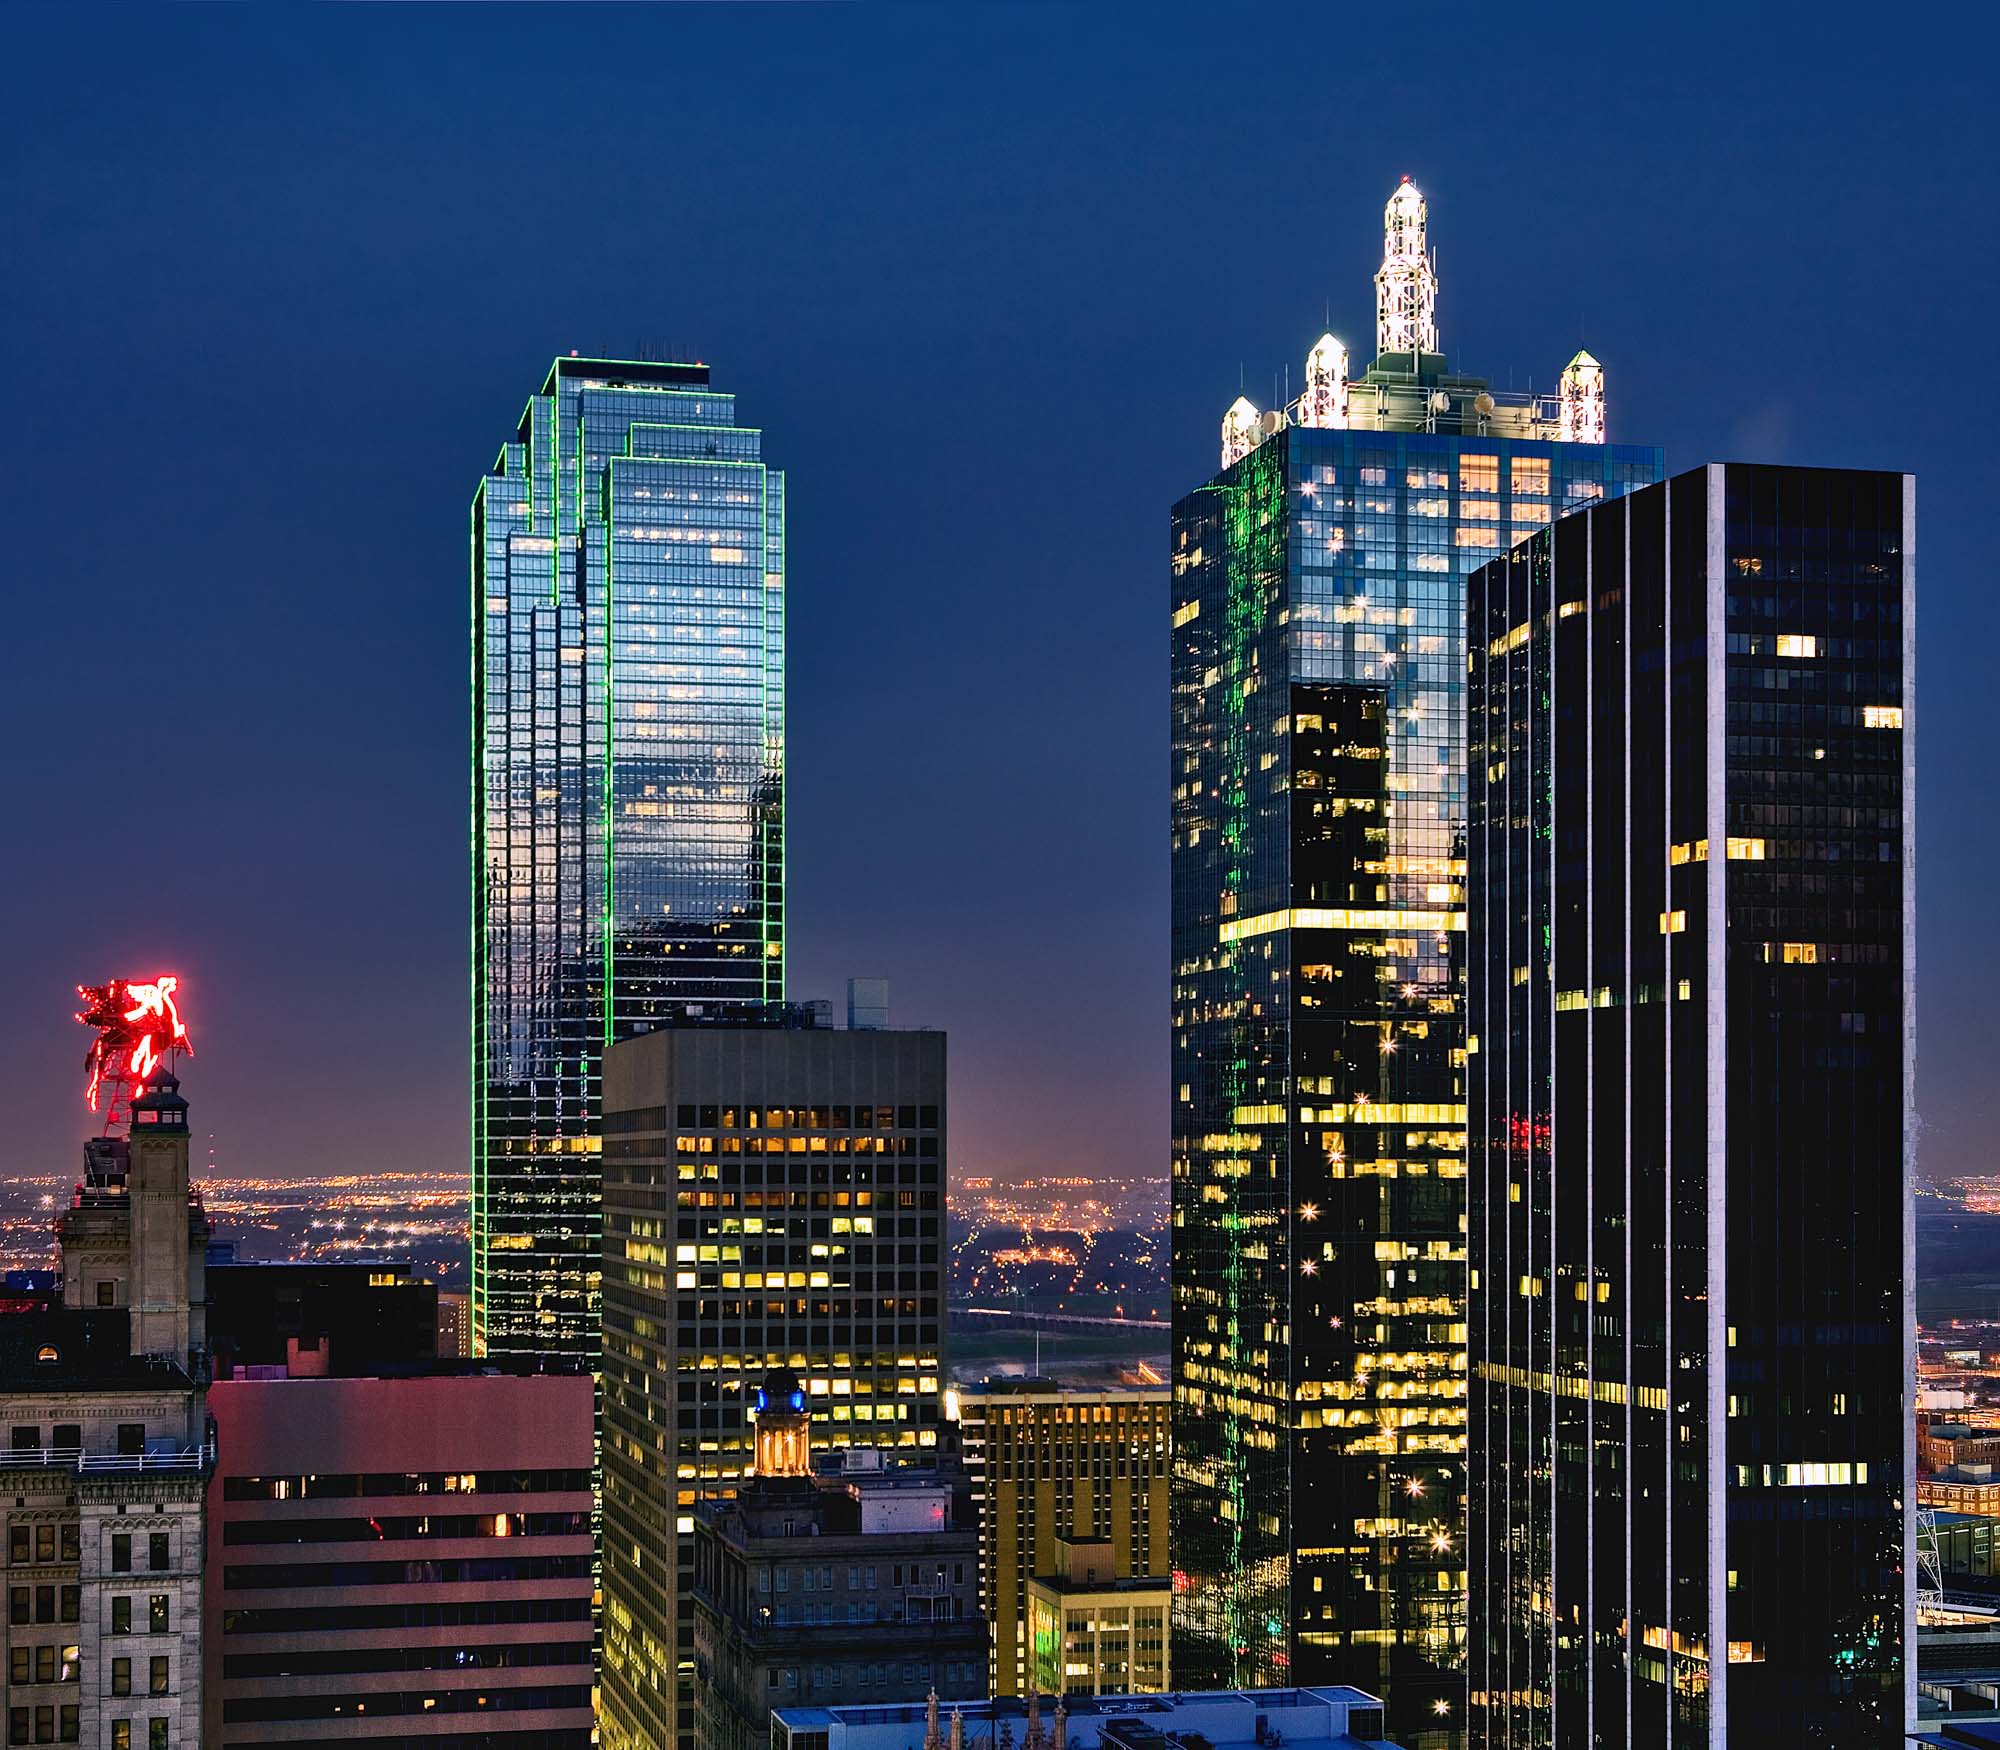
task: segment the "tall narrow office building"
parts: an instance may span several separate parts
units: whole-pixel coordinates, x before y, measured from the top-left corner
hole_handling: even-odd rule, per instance
[[[775,1000],[783,988],[784,477],[762,461],[760,431],[739,424],[732,396],[713,389],[705,366],[558,358],[475,493],[472,508],[472,1337],[475,1353],[597,1356],[599,1308],[600,1065],[605,1046],[683,1003]]]
[[[756,1437],[760,1390],[774,1368],[796,1374],[817,1447],[863,1449],[891,1466],[935,1457],[940,1441],[945,1350],[946,1039],[935,1030],[822,1027],[813,1005],[772,1005],[742,1017],[683,1014],[677,1024],[620,1043],[605,1055],[605,1285],[601,1423],[603,1462],[603,1643],[600,1726],[608,1750],[699,1750],[697,1695],[712,1677],[694,1640],[695,1512],[728,1497],[772,1449]],[[830,1623],[831,1599],[815,1600],[816,1620]]]
[[[1406,181],[1387,202],[1374,365],[1350,381],[1347,349],[1329,334],[1311,349],[1299,398],[1267,413],[1240,399],[1223,420],[1222,471],[1175,506],[1172,517],[1173,1439],[1174,1682],[1187,1687],[1349,1683],[1387,1698],[1390,1736],[1413,1750],[1463,1731],[1465,1373],[1463,952],[1465,573],[1556,516],[1658,479],[1660,451],[1605,443],[1604,370],[1580,352],[1551,396],[1505,393],[1449,369],[1439,346],[1424,197]]]
[[[1475,1744],[1485,1749],[1750,1744],[1893,1744],[1914,1715],[1913,1580],[1903,1521],[1912,1475],[1912,1218],[1905,1169],[1911,1102],[1913,482],[1898,474],[1732,465],[1706,467],[1559,523],[1470,582],[1470,845],[1471,1693]]]

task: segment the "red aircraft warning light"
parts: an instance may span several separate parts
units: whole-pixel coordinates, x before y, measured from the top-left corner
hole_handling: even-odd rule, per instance
[[[76,988],[83,1005],[75,1019],[97,1033],[86,1059],[86,1101],[92,1111],[104,1110],[106,1135],[128,1122],[131,1101],[144,1093],[162,1070],[169,1070],[181,1052],[192,1054],[191,1040],[177,1004],[178,977],[164,974],[150,982],[119,980],[96,986],[80,985]]]

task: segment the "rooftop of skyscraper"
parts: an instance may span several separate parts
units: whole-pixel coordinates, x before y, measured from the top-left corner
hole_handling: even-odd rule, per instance
[[[1435,433],[1601,443],[1605,441],[1604,368],[1581,348],[1561,371],[1555,393],[1494,389],[1486,379],[1450,370],[1438,336],[1436,255],[1428,245],[1428,203],[1415,183],[1405,177],[1384,207],[1384,259],[1377,276],[1376,357],[1361,376],[1350,378],[1350,349],[1330,332],[1323,334],[1307,355],[1303,388],[1280,407],[1264,411],[1240,394],[1223,418],[1221,461],[1225,468],[1289,425],[1321,428]]]

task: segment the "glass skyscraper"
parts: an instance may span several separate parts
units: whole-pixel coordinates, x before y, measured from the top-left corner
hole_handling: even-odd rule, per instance
[[[688,1003],[761,1003],[783,996],[784,477],[762,461],[760,431],[738,423],[733,396],[713,389],[706,365],[609,361],[559,357],[476,491],[472,506],[472,1316],[475,1353],[597,1356],[599,1337],[600,1060],[607,1044]]]
[[[1471,1701],[1479,1750],[1768,1744],[1856,1747],[1897,1743],[1914,1713],[1914,1574],[1904,1520],[1913,1478],[1913,1244],[1906,1160],[1911,1104],[1914,484],[1904,475],[1735,464],[1701,469],[1558,523],[1470,582],[1470,835]]]
[[[1222,472],[1176,505],[1172,516],[1173,1442],[1174,1681],[1185,1687],[1349,1683],[1387,1698],[1389,1736],[1413,1748],[1463,1731],[1465,1458],[1464,575],[1560,514],[1658,479],[1658,449],[1605,444],[1602,368],[1579,353],[1554,396],[1507,395],[1449,369],[1438,347],[1423,198],[1406,182],[1387,204],[1374,366],[1350,382],[1345,348],[1328,335],[1309,354],[1303,394],[1269,414],[1240,399],[1224,421]]]

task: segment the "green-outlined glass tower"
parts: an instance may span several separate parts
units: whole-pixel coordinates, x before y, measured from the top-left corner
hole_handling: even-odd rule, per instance
[[[784,481],[762,461],[760,431],[737,424],[733,396],[713,390],[705,364],[619,362],[559,357],[473,496],[470,539],[472,659],[472,1310],[475,1353],[567,1356],[595,1362],[599,1345],[600,1069],[604,1047],[682,1005],[762,1003],[783,996]]]
[[[1348,349],[1329,333],[1309,349],[1301,394],[1262,412],[1240,397],[1223,418],[1219,471],[1173,507],[1171,531],[1172,835],[1173,1672],[1184,1688],[1349,1684],[1385,1699],[1387,1736],[1412,1750],[1455,1750],[1464,1733],[1466,1375],[1465,576],[1567,511],[1621,496],[1660,477],[1660,449],[1605,441],[1604,367],[1579,351],[1549,394],[1513,393],[1455,369],[1440,347],[1425,198],[1406,180],[1385,205],[1374,363],[1350,379]]]

